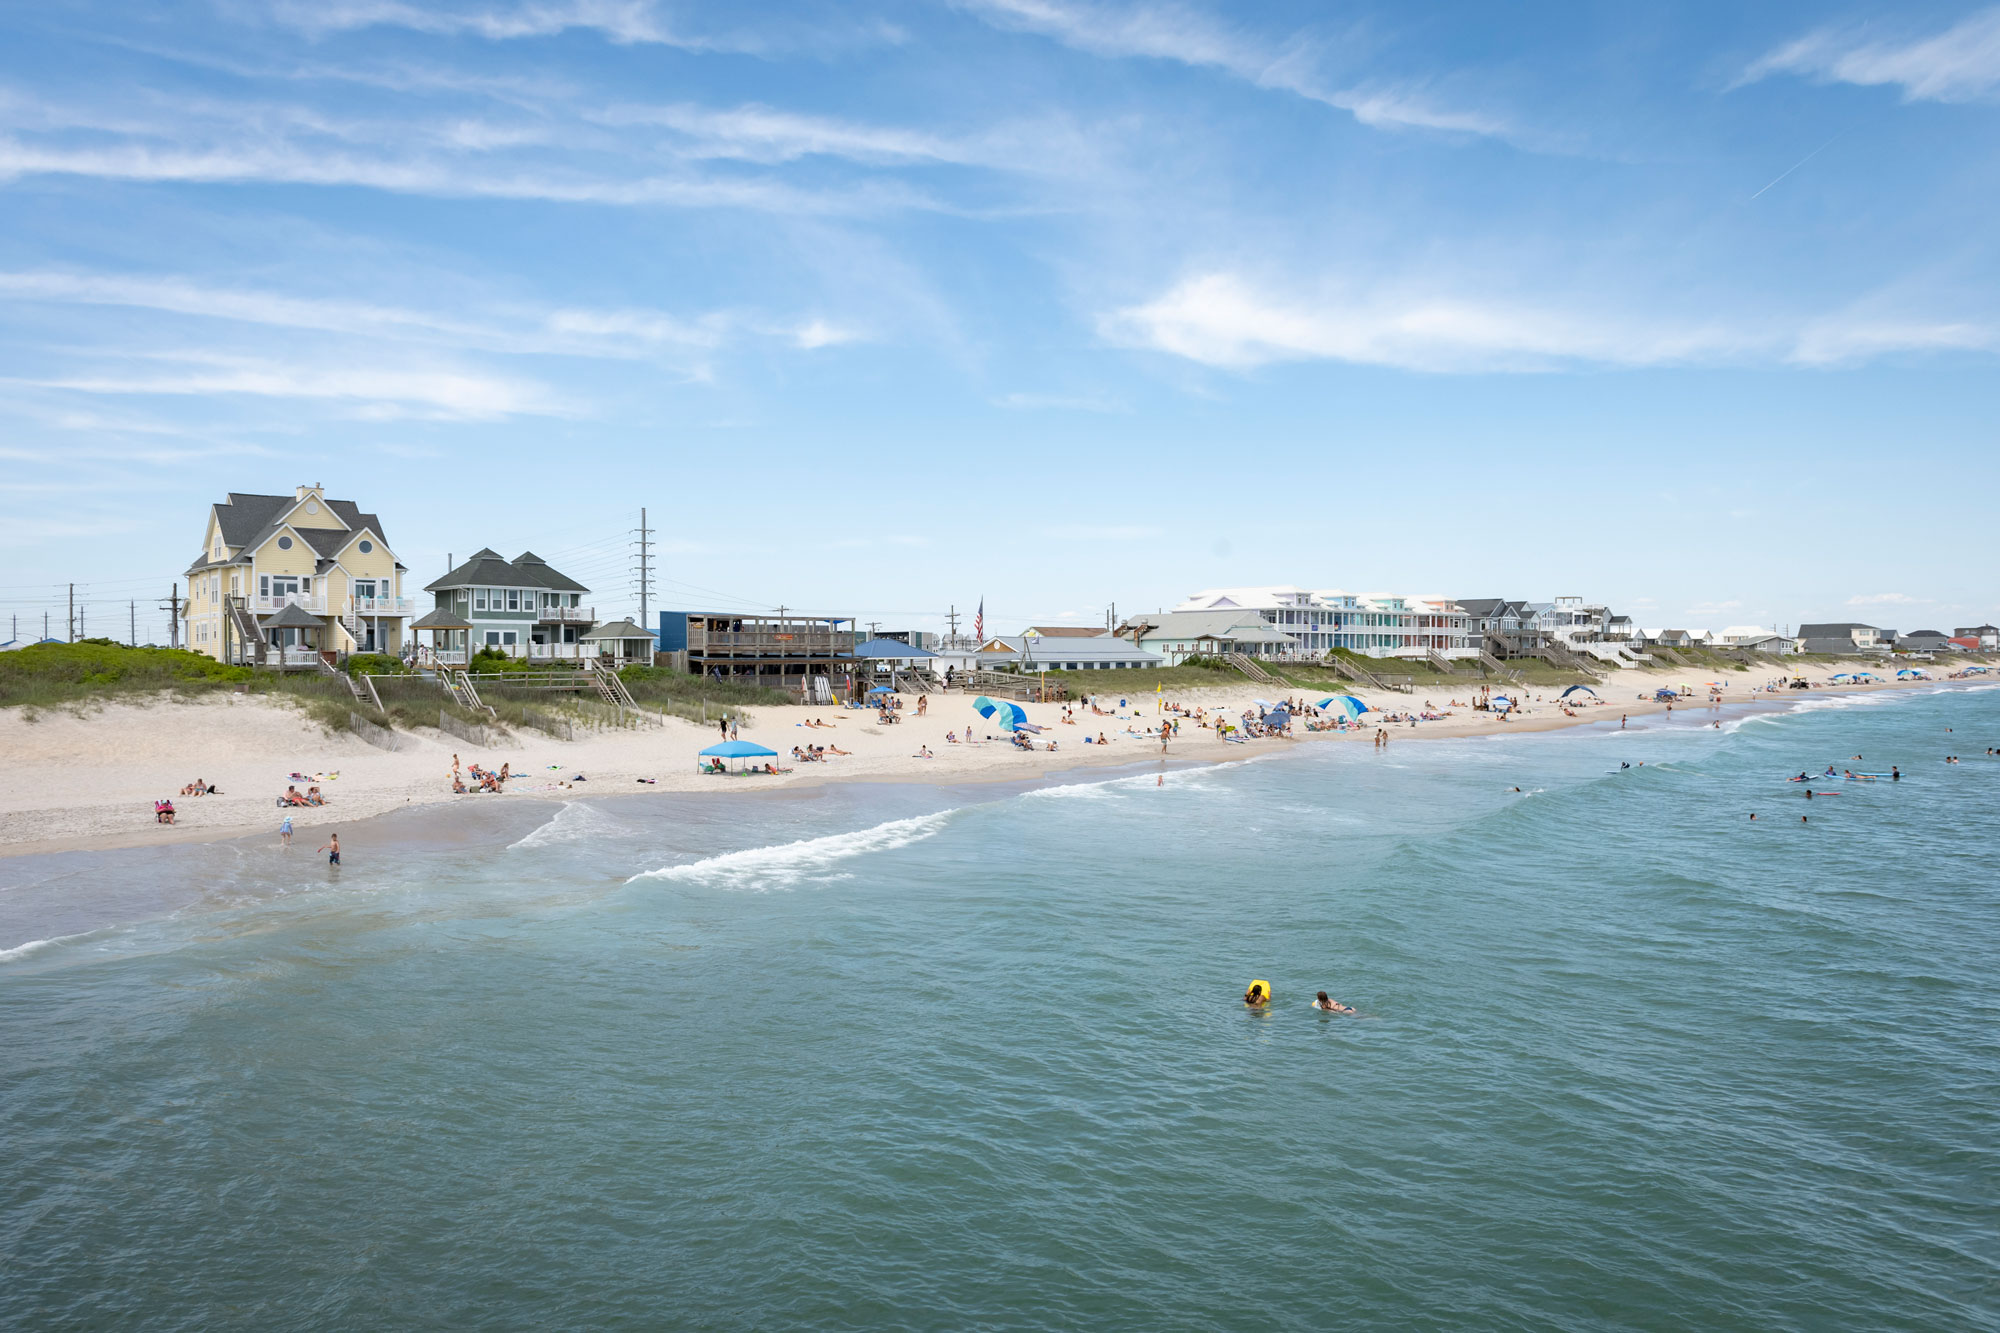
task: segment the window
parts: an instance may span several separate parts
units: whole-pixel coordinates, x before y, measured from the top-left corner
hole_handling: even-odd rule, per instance
[[[282,550],[290,550],[293,546],[293,541],[290,536],[282,535],[278,539],[278,547]]]
[[[358,549],[362,555],[371,554],[374,549],[373,543],[367,539],[363,539],[358,544]]]
[[[261,598],[270,596],[270,580],[268,575],[263,576],[259,576],[258,594]]]
[[[309,515],[317,515],[319,507],[316,502],[308,501],[305,506],[305,512]]]
[[[485,610],[487,605],[486,588],[481,587],[473,589],[473,605],[475,610]]]
[[[497,647],[499,644],[499,633],[496,631],[486,631],[486,645],[490,647]]]
[[[520,589],[509,589],[507,597],[507,611],[516,612],[520,610]]]
[[[504,645],[511,647],[517,645],[517,633],[514,631],[505,631],[502,635],[502,641]]]

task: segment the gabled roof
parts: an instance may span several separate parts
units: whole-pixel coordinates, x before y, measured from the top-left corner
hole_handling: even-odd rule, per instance
[[[586,586],[558,572],[530,550],[510,562],[490,548],[482,548],[466,561],[440,578],[426,585],[424,590],[433,592],[471,586],[521,587],[580,593],[590,591]]]
[[[276,496],[230,492],[225,502],[211,506],[226,545],[231,548],[248,549],[261,546],[301,502],[296,496]],[[362,528],[368,530],[387,547],[387,538],[378,516],[360,511],[353,501],[320,498],[328,511],[346,526],[339,529],[291,527],[322,558],[336,556]]]
[[[1294,642],[1289,636],[1271,627],[1255,611],[1233,610],[1202,610],[1198,611],[1179,611],[1160,616],[1143,637],[1150,639],[1173,639],[1186,640],[1209,637],[1239,642],[1284,643]]]
[[[444,609],[436,609],[411,623],[410,629],[473,629],[472,623]]]
[[[629,619],[625,619],[596,627],[581,637],[586,641],[604,641],[642,639],[652,640],[655,636],[647,630],[639,627]]]
[[[1850,635],[1851,631],[1858,629],[1867,629],[1882,632],[1878,627],[1857,622],[1839,622],[1833,623],[1802,624],[1798,628],[1798,637],[1806,638],[1817,637],[1841,637]]]
[[[321,618],[306,611],[296,603],[288,603],[278,612],[258,621],[263,628],[322,628]]]

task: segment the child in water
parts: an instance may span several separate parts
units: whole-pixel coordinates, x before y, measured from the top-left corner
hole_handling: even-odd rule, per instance
[[[1249,1007],[1263,1007],[1269,1002],[1269,994],[1261,983],[1253,983],[1246,992],[1244,996],[1244,1004]]]
[[[1329,998],[1324,990],[1318,992],[1312,1008],[1326,1012],[1351,1014],[1355,1012],[1352,1008]]]

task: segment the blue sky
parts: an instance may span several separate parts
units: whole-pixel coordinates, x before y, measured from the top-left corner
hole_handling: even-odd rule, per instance
[[[0,27],[0,612],[34,617],[75,579],[97,629],[166,594],[221,493],[319,482],[381,514],[418,585],[475,547],[533,548],[596,586],[602,610],[629,605],[626,540],[644,503],[661,533],[663,605],[806,606],[923,628],[984,598],[993,629],[1155,607],[1219,583],[1281,583],[1470,596],[1602,597],[1646,623],[1711,625],[1850,618],[1927,629],[2000,616],[1988,538],[2000,458],[2000,7],[1971,5],[1146,5],[1045,0],[701,6],[622,0],[104,4],[10,8]]]

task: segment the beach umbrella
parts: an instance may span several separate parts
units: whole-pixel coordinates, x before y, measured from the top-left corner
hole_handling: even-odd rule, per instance
[[[1009,731],[1016,730],[1026,723],[1025,711],[1018,705],[1010,702],[1001,701],[996,703],[991,718],[1003,730]]]
[[[1269,709],[1278,706],[1270,701],[1260,699],[1256,699],[1252,702],[1260,708]]]
[[[1595,698],[1595,691],[1586,685],[1573,685],[1564,690],[1561,697],[1566,698],[1575,693],[1580,692],[1591,695]]]
[[[892,687],[884,685],[879,685],[869,689],[866,694],[873,695],[895,692]]]
[[[991,718],[998,704],[987,696],[978,696],[973,702],[973,707],[983,717]]]
[[[1350,720],[1358,718],[1360,714],[1370,711],[1369,707],[1355,696],[1345,694],[1327,697],[1318,706],[1324,711],[1330,709],[1338,711]]]
[[[1513,701],[1504,696],[1494,696],[1489,701],[1489,710],[1508,711],[1515,706]]]

